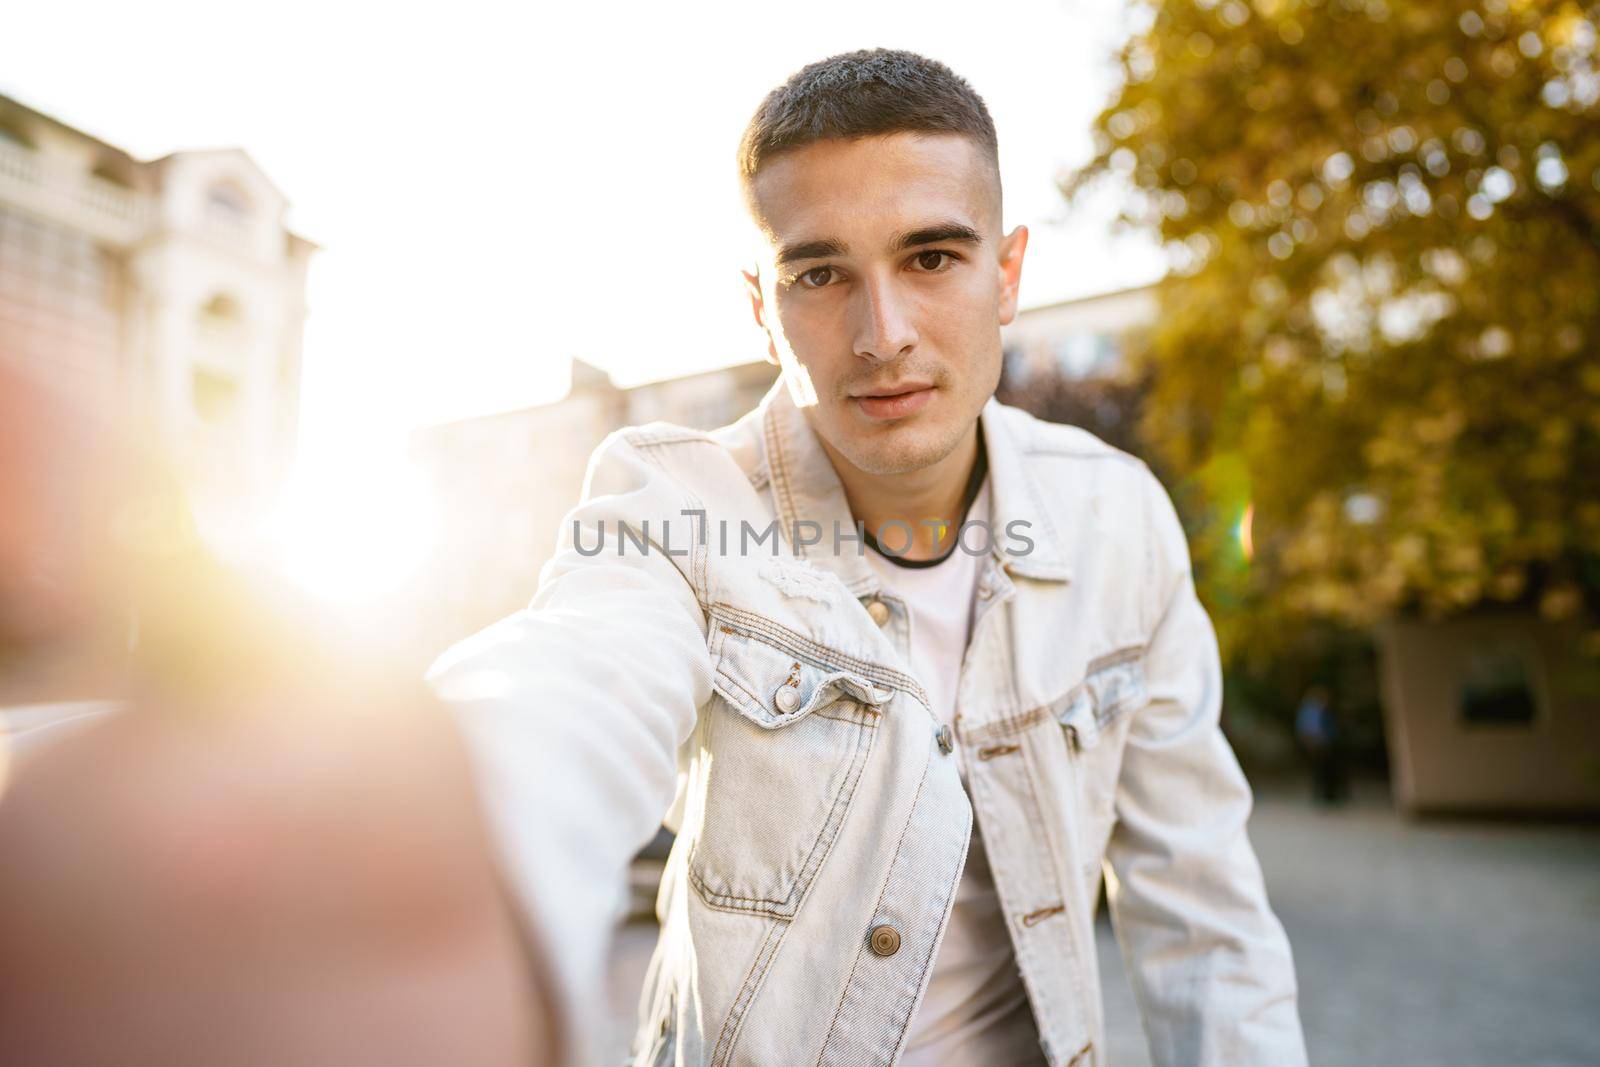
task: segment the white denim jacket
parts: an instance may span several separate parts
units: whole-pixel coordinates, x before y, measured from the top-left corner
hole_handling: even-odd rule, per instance
[[[977,817],[1045,1054],[1051,1065],[1105,1064],[1092,914],[1102,874],[1155,1064],[1293,1067],[1306,1061],[1290,950],[1245,831],[1252,793],[1219,727],[1220,671],[1214,631],[1194,592],[1185,538],[1165,492],[1143,464],[1078,429],[1045,423],[991,398],[981,411],[996,536],[980,564],[979,603],[959,681],[955,735],[942,731],[911,671],[905,605],[883,591],[861,550],[840,481],[781,378],[752,413],[709,434],[658,422],[613,433],[592,457],[582,503],[571,513],[530,606],[453,648],[429,676],[467,735],[502,862],[555,993],[567,1064],[593,1063],[608,943],[623,905],[625,867],[663,819],[678,834],[656,902],[661,931],[641,1001],[634,1064],[887,1065],[896,1062],[930,975]],[[971,798],[959,779],[952,745],[967,745]]]

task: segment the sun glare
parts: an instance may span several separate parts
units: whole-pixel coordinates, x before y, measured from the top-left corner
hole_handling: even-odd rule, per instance
[[[278,566],[285,575],[315,597],[345,604],[358,604],[396,593],[417,573],[431,548],[437,525],[432,492],[422,473],[404,460],[299,465],[289,481],[271,525]]]

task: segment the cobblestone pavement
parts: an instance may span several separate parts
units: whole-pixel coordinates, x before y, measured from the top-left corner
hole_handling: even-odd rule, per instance
[[[1353,1064],[1458,1065],[1600,1065],[1600,826],[1514,822],[1410,821],[1397,817],[1382,792],[1362,791],[1350,805],[1324,812],[1292,792],[1260,794],[1250,828],[1275,909],[1290,935],[1301,989],[1301,1013],[1313,1064],[1323,1067]],[[1103,915],[1097,932],[1106,1005],[1108,1058],[1116,1067],[1148,1066],[1136,1007],[1111,929]],[[638,985],[654,939],[654,927],[636,924],[623,930],[613,975],[618,1054],[613,1063],[622,1063]]]

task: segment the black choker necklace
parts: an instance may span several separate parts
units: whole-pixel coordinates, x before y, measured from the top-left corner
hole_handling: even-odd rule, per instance
[[[961,508],[961,518],[955,525],[956,534],[947,550],[939,557],[923,560],[907,559],[885,552],[871,532],[863,529],[864,542],[894,565],[909,568],[923,568],[935,566],[947,559],[958,547],[956,543],[961,527],[965,522],[967,513],[979,493],[987,470],[986,447],[981,427],[977,436],[977,452],[969,478],[964,490]]]

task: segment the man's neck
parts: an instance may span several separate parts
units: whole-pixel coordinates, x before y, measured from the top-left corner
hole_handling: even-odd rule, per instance
[[[864,523],[867,532],[894,554],[908,560],[930,560],[947,554],[954,542],[956,526],[962,519],[965,491],[977,457],[979,425],[976,419],[958,445],[943,459],[925,468],[896,474],[874,474],[858,469],[824,441],[822,445],[841,481],[853,518]],[[941,536],[937,527],[928,524],[941,521],[950,524]],[[909,549],[902,551],[907,537],[906,525],[910,526],[912,539]]]

